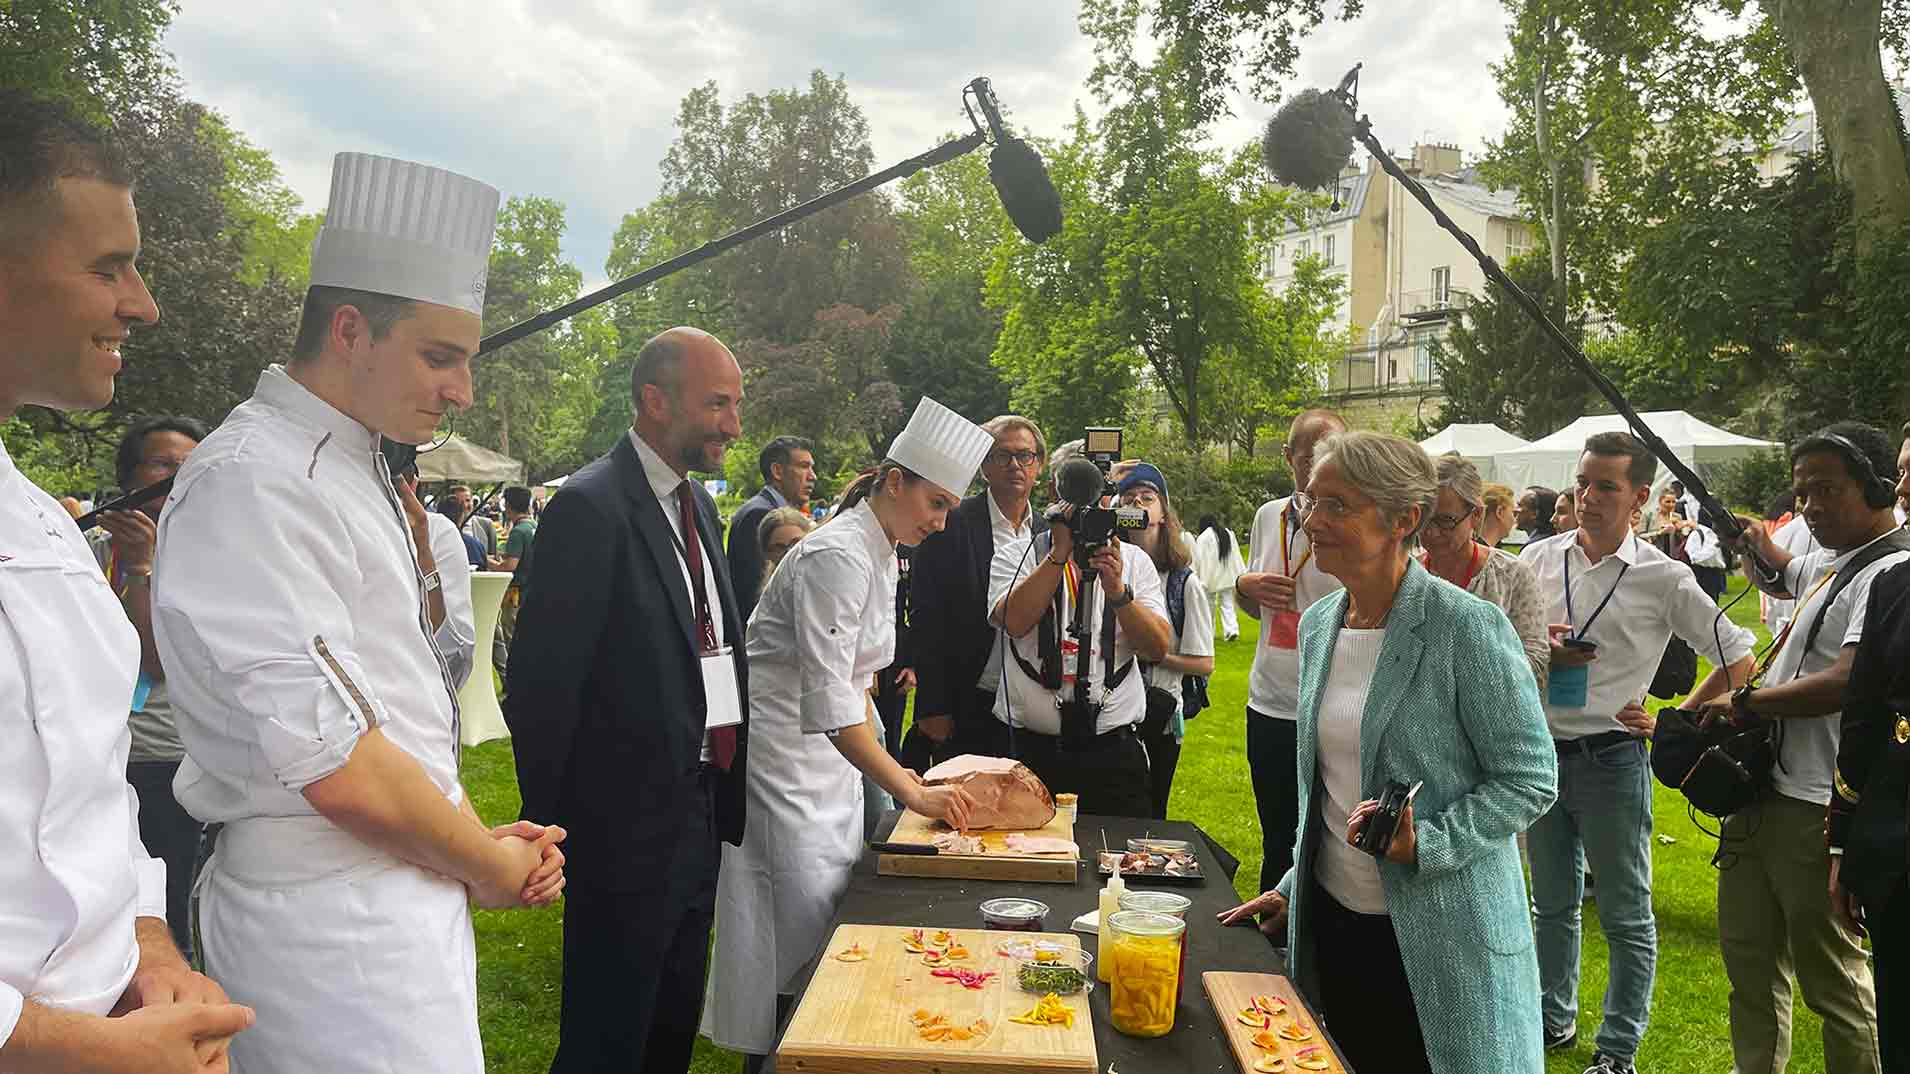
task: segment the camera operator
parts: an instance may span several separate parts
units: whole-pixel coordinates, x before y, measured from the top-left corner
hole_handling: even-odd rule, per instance
[[[1838,721],[1874,578],[1910,556],[1910,537],[1899,534],[1892,510],[1893,448],[1883,431],[1861,423],[1840,421],[1798,443],[1790,452],[1798,507],[1822,549],[1792,558],[1753,520],[1745,520],[1751,549],[1783,574],[1781,583],[1765,583],[1747,563],[1746,576],[1774,597],[1798,601],[1791,619],[1767,659],[1769,675],[1701,708],[1709,718],[1748,724],[1775,719],[1776,759],[1770,786],[1754,806],[1725,819],[1721,839],[1735,863],[1718,874],[1718,923],[1724,964],[1731,982],[1730,1023],[1737,1070],[1781,1069],[1788,1049],[1790,1005],[1774,998],[1792,987],[1783,968],[1786,951],[1807,1004],[1822,1016],[1825,1070],[1878,1071],[1876,1010],[1870,970],[1854,923],[1836,912],[1829,893],[1837,886],[1840,861],[1829,854],[1822,838],[1823,812],[1830,802],[1839,735]]]
[[[1137,731],[1146,711],[1145,678],[1138,661],[1158,662],[1167,654],[1172,636],[1158,570],[1141,550],[1113,535],[1083,563],[1075,554],[1073,523],[1083,508],[1063,502],[1049,512],[1049,532],[1028,546],[1010,545],[995,552],[990,583],[991,620],[1005,632],[1010,643],[994,714],[1008,726],[1014,756],[1030,767],[1053,792],[1079,794],[1079,812],[1144,818],[1151,811],[1148,757]],[[1082,647],[1088,650],[1087,706],[1079,706],[1076,685]],[[1055,460],[1057,494],[1076,456],[1064,448]],[[1094,502],[1105,508],[1104,494]]]

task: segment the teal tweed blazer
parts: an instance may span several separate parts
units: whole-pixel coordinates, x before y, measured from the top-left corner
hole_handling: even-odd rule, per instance
[[[1557,762],[1535,682],[1519,638],[1499,608],[1433,576],[1413,561],[1395,600],[1363,713],[1360,737],[1362,798],[1376,798],[1389,780],[1425,783],[1414,802],[1417,866],[1380,861],[1383,888],[1434,1072],[1438,1074],[1544,1074],[1538,970],[1527,896],[1516,840],[1557,798]],[[1312,797],[1321,792],[1316,754],[1319,707],[1347,598],[1343,590],[1315,603],[1301,618],[1298,735],[1299,818],[1294,866],[1278,886],[1289,901],[1289,971],[1301,991],[1316,995],[1318,978],[1309,920],[1310,874],[1321,840],[1346,834],[1324,831]]]

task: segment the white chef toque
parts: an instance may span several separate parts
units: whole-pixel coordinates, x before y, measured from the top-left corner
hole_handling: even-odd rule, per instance
[[[959,497],[964,495],[984,458],[994,445],[994,436],[929,397],[923,396],[905,429],[891,445],[886,457]]]
[[[310,284],[372,292],[464,310],[481,316],[500,197],[497,188],[440,168],[363,153],[340,153],[335,156],[329,204],[312,250]]]

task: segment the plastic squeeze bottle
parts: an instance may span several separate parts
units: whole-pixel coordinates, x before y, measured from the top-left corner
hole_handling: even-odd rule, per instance
[[[1108,959],[1112,946],[1109,942],[1109,921],[1112,915],[1119,911],[1119,900],[1125,892],[1125,883],[1116,866],[1099,895],[1096,954],[1095,960],[1097,979],[1105,983],[1111,981]]]

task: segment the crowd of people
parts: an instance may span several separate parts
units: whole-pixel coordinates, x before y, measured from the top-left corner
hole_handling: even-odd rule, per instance
[[[1727,539],[1676,483],[1654,498],[1658,461],[1629,433],[1589,437],[1568,490],[1491,486],[1470,463],[1311,409],[1295,418],[1282,449],[1296,488],[1259,508],[1244,544],[1215,516],[1184,530],[1170,474],[1143,458],[1110,464],[1098,496],[1062,496],[1086,449],[1011,413],[978,424],[925,396],[886,454],[813,522],[816,446],[779,436],[758,455],[762,489],[727,521],[699,481],[742,434],[744,375],[722,341],[694,327],[661,331],[635,357],[630,431],[541,506],[527,487],[506,489],[495,526],[461,485],[424,504],[414,470],[392,471],[380,442],[427,442],[446,411],[468,406],[497,192],[474,180],[402,161],[341,153],[297,337],[216,431],[176,416],[136,422],[115,458],[121,487],[175,479],[166,499],[104,513],[85,535],[0,452],[0,715],[11,741],[0,774],[0,1070],[482,1071],[470,907],[564,906],[558,1071],[686,1070],[697,1034],[761,1062],[802,969],[818,952],[879,810],[891,802],[961,829],[976,804],[960,786],[924,784],[921,771],[963,753],[1015,758],[1089,814],[1167,817],[1187,722],[1209,707],[1217,644],[1256,622],[1243,720],[1263,853],[1258,896],[1221,915],[1271,941],[1358,1071],[1532,1072],[1578,1037],[1582,908],[1589,869],[1610,963],[1589,1074],[1630,1073],[1650,1020],[1659,939],[1652,904],[1651,688],[1675,636],[1714,665],[1680,703],[1709,724],[1767,731],[1776,762],[1722,829],[1717,919],[1736,1069],[1783,1070],[1791,1052],[1791,978],[1822,1018],[1826,1070],[1908,1070],[1905,899],[1909,539],[1901,525],[1910,439],[1842,421],[1792,447],[1793,509]],[[93,409],[110,400],[125,335],[160,316],[139,275],[134,180],[107,139],[57,106],[0,97],[0,408]],[[459,688],[476,667],[471,571],[513,572],[498,652],[523,813],[495,827],[480,819],[459,782]],[[1764,655],[1717,604],[1728,554],[1764,596],[1776,639]],[[1125,507],[1132,527],[1090,541],[1082,511]]]

